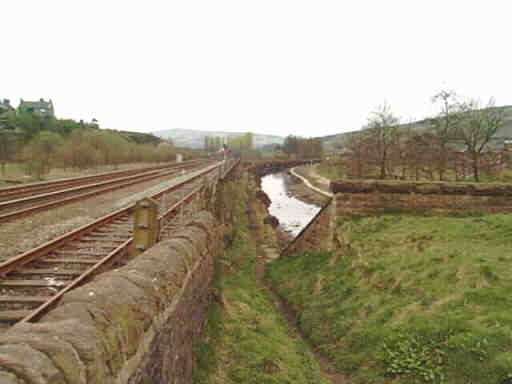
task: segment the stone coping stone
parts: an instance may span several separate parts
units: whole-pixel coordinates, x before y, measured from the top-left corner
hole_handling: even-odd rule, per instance
[[[332,181],[330,185],[332,193],[367,193],[378,192],[382,193],[417,194],[460,195],[485,196],[512,196],[512,184],[496,183],[465,183],[443,182],[423,182],[401,181],[369,180],[344,180],[340,181]]]
[[[200,212],[170,239],[159,243],[122,267],[99,275],[91,282],[64,295],[59,306],[47,314],[37,323],[17,324],[0,337],[0,382],[24,384],[59,384],[112,383],[126,361],[136,353],[145,331],[152,325],[152,321],[179,299],[185,282],[191,276],[192,266],[204,259],[205,253],[215,252],[212,242],[217,239],[215,219],[209,212]]]

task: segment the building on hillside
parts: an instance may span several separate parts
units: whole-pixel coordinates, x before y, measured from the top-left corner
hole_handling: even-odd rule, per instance
[[[25,111],[33,113],[36,115],[43,117],[49,116],[50,117],[55,117],[54,108],[53,103],[51,99],[47,102],[42,98],[38,101],[25,101],[22,99],[20,100],[19,111]]]
[[[0,128],[3,128],[7,120],[7,113],[10,111],[14,111],[14,109],[10,104],[10,100],[6,99],[2,99],[4,101],[0,100]]]
[[[14,110],[14,109],[10,104],[10,100],[6,99],[4,99],[2,100],[4,101],[0,100],[0,115],[3,115],[12,110]]]

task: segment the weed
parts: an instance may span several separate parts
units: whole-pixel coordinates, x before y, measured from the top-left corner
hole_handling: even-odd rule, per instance
[[[257,244],[249,229],[247,199],[242,185],[238,186],[234,183],[225,187],[229,197],[234,230],[226,239],[230,246],[217,261],[217,271],[213,287],[214,297],[210,306],[204,340],[196,349],[196,366],[194,372],[194,384],[262,383],[274,384],[295,383],[325,383],[317,361],[304,342],[291,331],[275,308],[271,297],[256,276],[255,269],[258,258]],[[229,269],[224,268],[229,264]]]
[[[386,383],[392,375],[394,383],[427,382],[465,384],[506,383],[512,370],[512,315],[510,311],[512,304],[512,264],[508,255],[512,246],[512,215],[492,215],[477,217],[439,217],[371,216],[350,220],[346,218],[338,223],[337,230],[350,246],[336,264],[329,264],[331,254],[300,254],[276,260],[268,267],[268,280],[300,314],[301,327],[317,346],[334,360],[338,368],[351,375],[351,383]],[[318,277],[322,275],[322,290],[316,289]]]

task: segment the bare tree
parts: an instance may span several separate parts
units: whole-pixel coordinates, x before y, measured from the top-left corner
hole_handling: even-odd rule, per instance
[[[439,176],[439,180],[444,180],[444,175],[447,169],[449,147],[449,143],[454,140],[458,123],[458,95],[453,91],[442,90],[431,98],[432,102],[441,104],[441,110],[438,116],[430,120],[431,129],[434,135],[434,149],[436,153],[436,165]]]
[[[390,155],[393,146],[397,144],[399,132],[399,119],[392,113],[390,108],[386,103],[377,108],[377,110],[373,112],[368,120],[368,124],[365,130],[368,135],[372,140],[376,164],[379,169],[379,178],[383,180],[386,176],[386,171],[389,166]]]
[[[343,144],[343,149],[347,157],[348,175],[360,179],[365,176],[368,166],[369,138],[366,130],[349,133]]]
[[[456,134],[458,139],[462,140],[467,152],[471,157],[473,174],[474,179],[478,182],[480,179],[480,165],[481,159],[492,138],[502,126],[504,121],[504,109],[495,107],[495,102],[492,98],[484,108],[481,108],[480,103],[476,100],[470,100],[460,104],[460,123],[457,128]]]

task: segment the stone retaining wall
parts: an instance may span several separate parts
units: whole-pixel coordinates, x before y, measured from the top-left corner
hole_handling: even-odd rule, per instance
[[[426,215],[465,214],[480,214],[505,213],[512,212],[512,184],[449,183],[445,182],[405,182],[383,181],[356,181],[346,180],[342,181],[331,182],[331,189],[335,195],[338,216],[359,216],[378,213],[393,213],[397,212]]]
[[[7,384],[147,383],[191,383],[194,342],[199,341],[209,296],[208,287],[213,275],[213,261],[219,249],[219,238],[214,217],[209,213],[201,212],[174,235],[172,239],[159,243],[123,267],[100,275],[90,283],[66,294],[58,307],[34,324],[20,324],[13,327],[0,337],[0,382]]]
[[[335,219],[334,221],[334,216],[336,213],[336,203],[334,199],[330,199],[329,201],[308,224],[281,253],[281,256],[286,256],[309,251],[314,252],[328,251],[332,249],[333,234]]]
[[[371,214],[396,213],[402,213],[428,215],[512,213],[512,184],[449,183],[445,182],[412,182],[378,181],[373,180],[367,181],[346,180],[331,182],[330,188],[334,195],[332,199],[286,248],[280,253],[283,256],[310,251],[320,251],[329,250],[333,248],[335,218],[346,216],[363,216]]]

